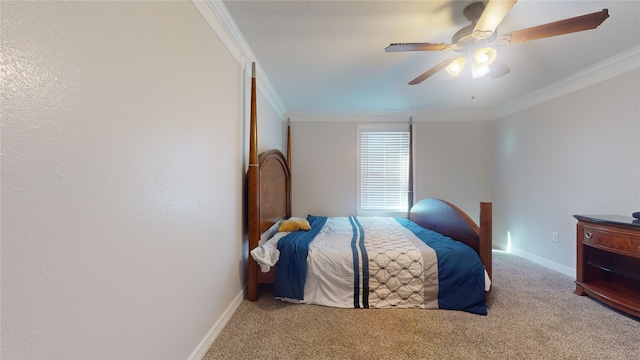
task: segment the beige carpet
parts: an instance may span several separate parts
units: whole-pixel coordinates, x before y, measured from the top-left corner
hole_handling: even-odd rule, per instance
[[[367,309],[339,309],[310,305],[297,305],[285,303],[270,297],[269,288],[263,289],[261,297],[256,303],[244,300],[203,359],[491,359],[640,359],[640,321],[636,318],[624,315],[589,298],[574,295],[574,279],[510,254],[494,251],[494,288],[487,316],[445,310]]]

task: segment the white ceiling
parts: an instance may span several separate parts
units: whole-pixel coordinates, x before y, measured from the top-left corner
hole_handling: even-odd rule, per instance
[[[635,51],[640,47],[640,1],[557,1],[519,0],[498,28],[499,34],[594,12],[608,8],[610,17],[596,29],[508,46],[498,47],[498,55],[511,69],[511,73],[497,79],[486,77],[473,81],[469,73],[454,79],[444,70],[417,85],[408,85],[409,81],[455,53],[438,51],[385,53],[384,48],[392,43],[417,42],[450,43],[452,34],[469,23],[462,15],[462,9],[474,1],[342,1],[308,0],[283,1],[267,0],[254,1],[232,0],[223,2],[289,113],[302,112],[327,112],[428,111],[469,111],[498,108],[630,50]]]

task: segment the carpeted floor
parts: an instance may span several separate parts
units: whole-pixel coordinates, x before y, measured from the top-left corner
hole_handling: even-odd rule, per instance
[[[253,302],[244,300],[203,359],[471,359],[640,359],[640,319],[622,314],[589,298],[574,295],[574,279],[510,254],[494,251],[493,263],[494,286],[487,316],[447,310],[367,309],[339,309],[310,305],[298,305],[281,302],[270,297],[269,288],[263,289],[260,300]]]

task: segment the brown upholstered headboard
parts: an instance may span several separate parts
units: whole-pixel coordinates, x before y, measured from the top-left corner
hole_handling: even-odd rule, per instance
[[[289,218],[291,214],[291,185],[289,168],[283,154],[278,150],[270,150],[259,155],[259,184],[260,188],[259,193],[259,219],[260,235],[266,231],[277,222],[284,218]]]

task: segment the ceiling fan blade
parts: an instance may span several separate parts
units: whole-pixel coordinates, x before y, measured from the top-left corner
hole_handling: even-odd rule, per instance
[[[477,22],[474,28],[472,35],[474,38],[479,40],[488,38],[493,34],[497,27],[502,21],[518,0],[491,0],[486,4],[485,8]]]
[[[394,43],[385,48],[385,52],[390,52],[413,51],[436,51],[447,50],[449,44],[439,43],[441,44],[423,43]]]
[[[501,60],[496,58],[493,63],[489,65],[490,72],[487,74],[493,79],[495,79],[503,76],[511,72],[510,68],[502,61]]]
[[[609,17],[608,9],[603,9],[602,11],[558,21],[533,27],[504,34],[498,37],[496,41],[497,45],[510,45],[560,35],[587,30],[594,29],[600,25],[603,21]]]
[[[415,85],[420,83],[429,77],[435,74],[441,70],[447,67],[451,62],[457,58],[458,57],[454,57],[449,59],[448,59],[436,65],[410,82],[408,83],[411,85]]]

